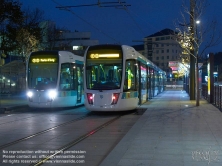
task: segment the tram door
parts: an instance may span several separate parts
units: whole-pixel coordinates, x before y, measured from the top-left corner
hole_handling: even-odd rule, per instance
[[[75,82],[77,93],[77,103],[80,103],[81,101],[82,96],[83,92],[83,65],[81,64],[76,64],[75,74],[76,78],[75,76]]]
[[[139,88],[140,92],[140,104],[142,104],[146,102],[148,97],[147,92],[147,70],[146,65],[145,65],[141,63],[140,64],[139,74],[140,86],[140,90]]]
[[[151,67],[150,69],[150,73],[149,82],[149,89],[150,89],[149,93],[150,91],[149,95],[149,99],[152,99],[153,97],[153,83],[154,75],[154,71]]]

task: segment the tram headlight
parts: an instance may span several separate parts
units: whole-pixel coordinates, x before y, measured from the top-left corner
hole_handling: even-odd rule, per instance
[[[54,90],[50,90],[48,93],[49,98],[53,100],[56,98],[57,94],[58,93]]]
[[[89,104],[93,104],[94,95],[91,93],[87,93],[87,97],[88,101]]]
[[[119,93],[113,93],[112,98],[112,103],[110,104],[114,105],[112,104],[117,104],[117,102],[119,97]]]
[[[29,91],[28,90],[27,95],[30,99],[33,95],[33,92]]]

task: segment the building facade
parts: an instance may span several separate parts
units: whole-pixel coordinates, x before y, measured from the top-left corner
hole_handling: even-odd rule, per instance
[[[178,79],[176,74],[173,74],[171,69],[169,66],[169,62],[172,61],[180,61],[180,57],[182,50],[182,49],[178,42],[175,40],[176,34],[173,30],[169,29],[164,29],[144,38],[144,50],[145,56],[163,70],[167,73],[167,76],[168,80],[174,80]]]
[[[138,45],[133,45],[132,47],[138,52],[144,56],[145,56],[145,54],[144,45],[142,44]]]
[[[41,48],[51,50],[65,50],[70,51],[74,53],[79,55],[83,55],[85,49],[89,46],[100,44],[98,40],[92,40],[91,37],[91,32],[80,32],[76,30],[72,31],[66,29],[62,29],[56,28],[56,26],[53,22],[49,21],[45,21],[41,23],[40,26],[42,30],[42,39]]]

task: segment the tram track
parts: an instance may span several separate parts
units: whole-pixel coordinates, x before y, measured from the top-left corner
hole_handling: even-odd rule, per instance
[[[93,112],[87,116],[92,115],[88,118],[81,117],[78,122],[73,124],[69,121],[65,122],[62,128],[61,124],[53,127],[58,127],[57,129],[55,128],[43,130],[39,132],[39,136],[34,134],[29,137],[21,139],[7,143],[1,146],[0,147],[2,154],[6,156],[5,158],[7,163],[15,162],[26,165],[36,166],[44,164],[61,164],[65,162],[69,165],[80,162],[85,163],[90,163],[93,165],[98,165],[113,148],[117,144],[136,121],[140,117],[140,113],[134,111],[132,112],[104,113],[96,112],[98,113]],[[10,154],[14,154],[13,160],[10,160]]]
[[[3,125],[12,123],[25,120],[36,117],[43,116],[45,115],[41,114],[39,115],[34,115],[23,118],[18,119],[6,122],[2,123],[0,123],[0,126]],[[6,115],[0,117],[0,118],[8,116],[13,116],[18,114],[8,114]],[[58,109],[57,111],[53,111],[53,113],[58,113],[58,111],[60,115],[61,113],[61,115],[65,113],[63,112],[60,113]],[[29,111],[24,111],[26,112],[30,112],[34,110],[30,109]],[[80,107],[76,107],[76,109],[78,108]],[[24,112],[23,110],[22,113]],[[46,113],[48,112],[43,112]],[[82,105],[81,107],[83,107]],[[63,111],[65,111],[64,109]],[[67,114],[66,112],[65,114]],[[20,112],[19,113],[20,115]]]
[[[21,142],[32,138],[40,135],[51,131],[63,126],[73,123],[86,118],[92,115],[93,114],[88,114],[84,116],[83,116],[67,122],[63,123],[47,129],[36,133],[22,138],[11,142],[0,146],[0,149],[4,149],[5,148],[16,144]]]
[[[39,166],[43,164],[48,160],[50,160],[54,158],[54,156],[55,156],[62,153],[66,150],[70,148],[79,143],[85,139],[91,136],[97,132],[101,130],[115,121],[121,117],[123,116],[121,115],[118,116],[114,118],[113,118],[107,122],[106,122],[101,125],[100,125],[94,129],[93,129],[85,134],[81,136],[76,139],[75,139],[67,144],[61,147],[56,150],[55,149],[55,153],[49,154],[44,158],[35,163],[28,165],[31,166]]]
[[[36,116],[31,116],[24,118],[14,120],[2,123],[0,123],[0,126],[3,125],[12,123],[25,120],[35,117],[43,116],[41,115],[37,115],[39,116],[34,115]],[[12,115],[8,115],[8,116],[12,116],[17,114],[10,114]]]

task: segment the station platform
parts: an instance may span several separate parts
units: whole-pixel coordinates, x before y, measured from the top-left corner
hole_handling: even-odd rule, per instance
[[[181,90],[167,90],[140,107],[147,108],[143,115],[140,118],[117,145],[102,162],[100,166],[148,166],[222,166],[222,112],[211,104],[201,98],[200,102],[200,106],[196,107],[196,102],[191,100],[186,92]]]

